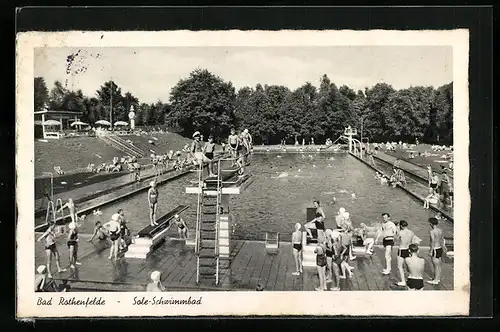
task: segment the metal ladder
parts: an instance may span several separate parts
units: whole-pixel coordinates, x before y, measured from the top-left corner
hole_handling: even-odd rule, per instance
[[[197,215],[196,240],[195,250],[197,257],[197,277],[196,281],[198,285],[203,280],[213,280],[214,284],[218,286],[219,280],[219,248],[218,244],[219,232],[219,222],[221,195],[221,191],[222,187],[221,183],[220,164],[217,174],[217,178],[208,182],[211,186],[207,186],[207,182],[203,181],[202,172],[203,174],[203,164],[198,169],[199,174],[198,181],[200,190],[198,194]],[[216,194],[212,194],[215,190]],[[215,187],[212,186],[215,182]]]

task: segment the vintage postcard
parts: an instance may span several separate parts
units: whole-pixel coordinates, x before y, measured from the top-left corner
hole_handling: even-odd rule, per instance
[[[279,31],[47,32],[19,33],[17,37],[16,71],[17,250],[17,318],[56,317],[244,315],[460,316],[469,314],[469,132],[468,67],[469,35],[467,30],[433,31]]]

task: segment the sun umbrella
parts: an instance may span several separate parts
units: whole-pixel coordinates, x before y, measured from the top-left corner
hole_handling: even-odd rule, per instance
[[[80,121],[76,121],[70,124],[70,126],[74,127],[72,126],[76,126],[79,125],[84,126],[89,124]]]
[[[111,125],[111,123],[105,120],[100,120],[96,122],[95,123],[95,124],[100,125],[112,126]]]
[[[62,124],[58,121],[54,120],[48,120],[44,122],[43,125],[48,126],[58,126]]]
[[[129,124],[126,122],[122,121],[118,121],[114,123],[114,126],[126,126]]]

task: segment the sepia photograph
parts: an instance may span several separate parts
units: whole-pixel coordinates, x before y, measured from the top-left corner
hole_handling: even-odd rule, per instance
[[[124,38],[108,43],[106,32],[49,43],[50,33],[41,39],[44,43],[30,45],[32,68],[24,79],[22,119],[23,140],[31,145],[18,145],[33,163],[17,166],[27,188],[22,198],[23,225],[23,258],[17,262],[30,277],[34,307],[108,305],[107,293],[144,293],[130,298],[131,307],[145,305],[196,304],[212,294],[227,292],[305,294],[313,301],[318,295],[332,299],[350,295],[362,302],[366,292],[380,296],[446,296],[460,290],[467,309],[469,226],[467,96],[462,94],[457,104],[457,89],[467,92],[467,52],[468,32],[458,31],[459,49],[445,36],[424,44],[425,31],[410,43],[403,33],[399,42],[379,32],[383,39],[355,38],[364,32],[328,32],[342,38],[354,33],[352,40],[335,38],[323,45],[303,43],[291,32],[281,45],[278,31],[268,43],[242,42],[235,32],[224,32],[221,44],[210,45],[198,32],[184,33],[197,36],[191,42],[147,46],[144,41],[117,46]],[[79,297],[77,293],[94,293],[98,295]],[[176,300],[175,293],[190,295]]]

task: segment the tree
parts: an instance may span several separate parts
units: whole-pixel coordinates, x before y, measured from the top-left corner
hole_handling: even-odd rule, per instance
[[[54,83],[54,87],[51,89],[49,97],[49,108],[58,110],[59,109],[63,109],[67,100],[66,98],[68,93],[68,90],[64,87],[60,81],[55,81]]]
[[[124,99],[122,95],[121,89],[112,81],[108,81],[103,84],[100,89],[96,91],[96,95],[103,110],[101,115],[105,120],[115,122],[121,120],[128,120],[128,110],[126,110]]]
[[[234,123],[234,107],[236,96],[235,90],[231,82],[225,82],[220,78],[206,70],[197,69],[190,74],[189,78],[180,80],[171,90],[170,99],[172,110],[169,117],[169,123],[177,126],[181,129],[183,134],[190,136],[194,131],[199,130],[208,136],[209,132],[216,137],[224,136],[228,135],[230,126]]]
[[[46,85],[45,81],[43,77],[35,77],[34,80],[34,110],[35,112],[44,110],[44,106],[45,106],[49,99],[49,92]]]
[[[365,120],[370,129],[371,134],[377,138],[382,139],[385,137],[383,136],[389,134],[386,122],[386,115],[382,110],[391,95],[391,94],[395,92],[394,88],[392,86],[385,83],[378,83],[370,89],[367,88],[365,92],[367,102],[367,106],[370,111],[368,115]]]

